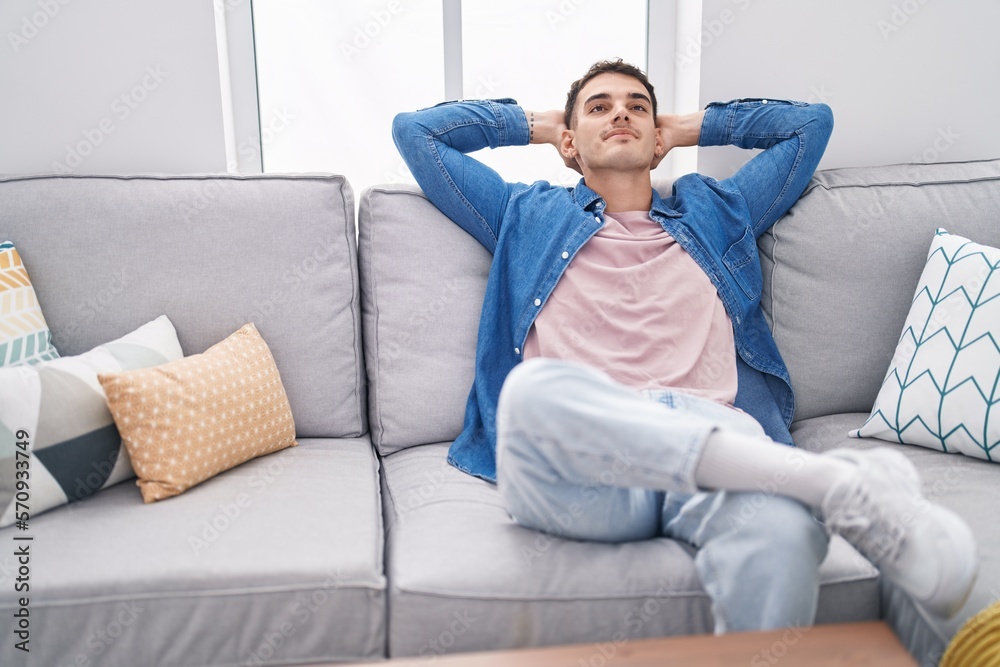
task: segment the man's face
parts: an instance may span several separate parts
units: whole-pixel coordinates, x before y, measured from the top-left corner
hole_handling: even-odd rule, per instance
[[[663,149],[648,93],[641,82],[630,76],[617,73],[605,73],[595,77],[582,88],[578,96],[574,113],[574,127],[565,133],[562,145],[563,150],[571,152],[584,172],[605,169],[627,170],[649,169],[655,151]]]

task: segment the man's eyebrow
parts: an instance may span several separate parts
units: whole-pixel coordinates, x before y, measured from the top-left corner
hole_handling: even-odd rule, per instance
[[[599,93],[588,97],[584,103],[585,106],[595,100],[607,100],[611,99],[611,95],[607,93]],[[633,92],[628,95],[628,99],[640,99],[645,101],[650,104],[652,103],[649,97],[641,93]]]
[[[607,100],[611,99],[610,94],[606,93],[599,93],[591,96],[584,102],[585,106],[594,100],[603,99]]]

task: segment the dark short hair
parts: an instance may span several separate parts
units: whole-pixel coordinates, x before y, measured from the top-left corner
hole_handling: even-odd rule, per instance
[[[583,77],[573,83],[570,88],[567,97],[564,120],[567,128],[571,127],[574,110],[580,90],[590,81],[597,76],[606,73],[618,73],[633,77],[643,84],[649,94],[652,105],[654,118],[657,112],[657,102],[653,87],[644,72],[635,66],[624,62],[619,58],[614,60],[605,60],[594,63]]]

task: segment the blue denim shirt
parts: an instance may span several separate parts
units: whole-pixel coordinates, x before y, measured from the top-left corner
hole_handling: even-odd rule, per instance
[[[523,347],[530,328],[575,254],[604,225],[605,201],[582,180],[574,187],[561,187],[542,180],[531,184],[506,182],[493,170],[465,154],[481,149],[528,144],[529,136],[525,113],[512,99],[448,102],[427,109],[395,116],[392,135],[400,153],[429,200],[494,254],[479,323],[474,382],[466,405],[463,430],[449,450],[448,462],[464,471],[495,483],[496,411],[501,386],[509,371],[523,359]],[[678,178],[668,198],[653,191],[650,216],[688,252],[713,282],[733,324],[737,357],[738,391],[734,404],[757,419],[771,438],[791,445],[789,428],[795,407],[789,376],[760,307],[762,280],[756,241],[799,198],[821,158],[834,125],[828,105],[769,99],[741,99],[708,105],[701,129],[700,146],[729,145],[763,150],[731,177],[721,181],[695,173]]]

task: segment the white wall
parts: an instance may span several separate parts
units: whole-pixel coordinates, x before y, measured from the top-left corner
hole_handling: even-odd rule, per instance
[[[261,170],[249,0],[1,0],[0,5],[0,91],[0,173],[46,172],[63,166],[75,172],[224,172],[235,148],[239,172]],[[683,34],[650,33],[650,70],[662,99],[693,69],[700,87],[699,104],[690,109],[676,107],[672,98],[661,101],[663,108],[689,112],[711,101],[746,96],[782,97],[826,101],[834,108],[837,126],[821,167],[997,157],[1000,153],[1000,132],[993,130],[993,110],[1000,107],[1000,89],[994,83],[1000,70],[1000,42],[993,37],[1000,20],[1000,3],[990,0],[939,1],[923,0],[651,0],[650,16],[664,18],[702,4],[702,45]],[[719,177],[728,176],[751,155],[738,149],[716,148],[698,150],[698,170]],[[224,118],[214,3],[219,6],[227,27],[233,118]],[[675,40],[679,52],[673,63],[663,63],[663,52]]]
[[[994,0],[965,0],[961,2],[910,0],[703,0],[703,42],[701,46],[701,104],[740,97],[771,97],[828,102],[835,114],[835,130],[820,168],[922,161],[947,161],[1000,157],[1000,132],[995,128],[996,110],[1000,105],[1000,41],[995,38],[1000,19],[1000,4]],[[729,175],[753,154],[734,148],[706,148],[699,151],[698,171],[720,178]]]
[[[227,170],[214,9],[211,0],[3,0],[0,4],[0,78],[4,103],[0,104],[0,173],[48,172],[62,168],[79,173],[118,172],[206,172]]]

